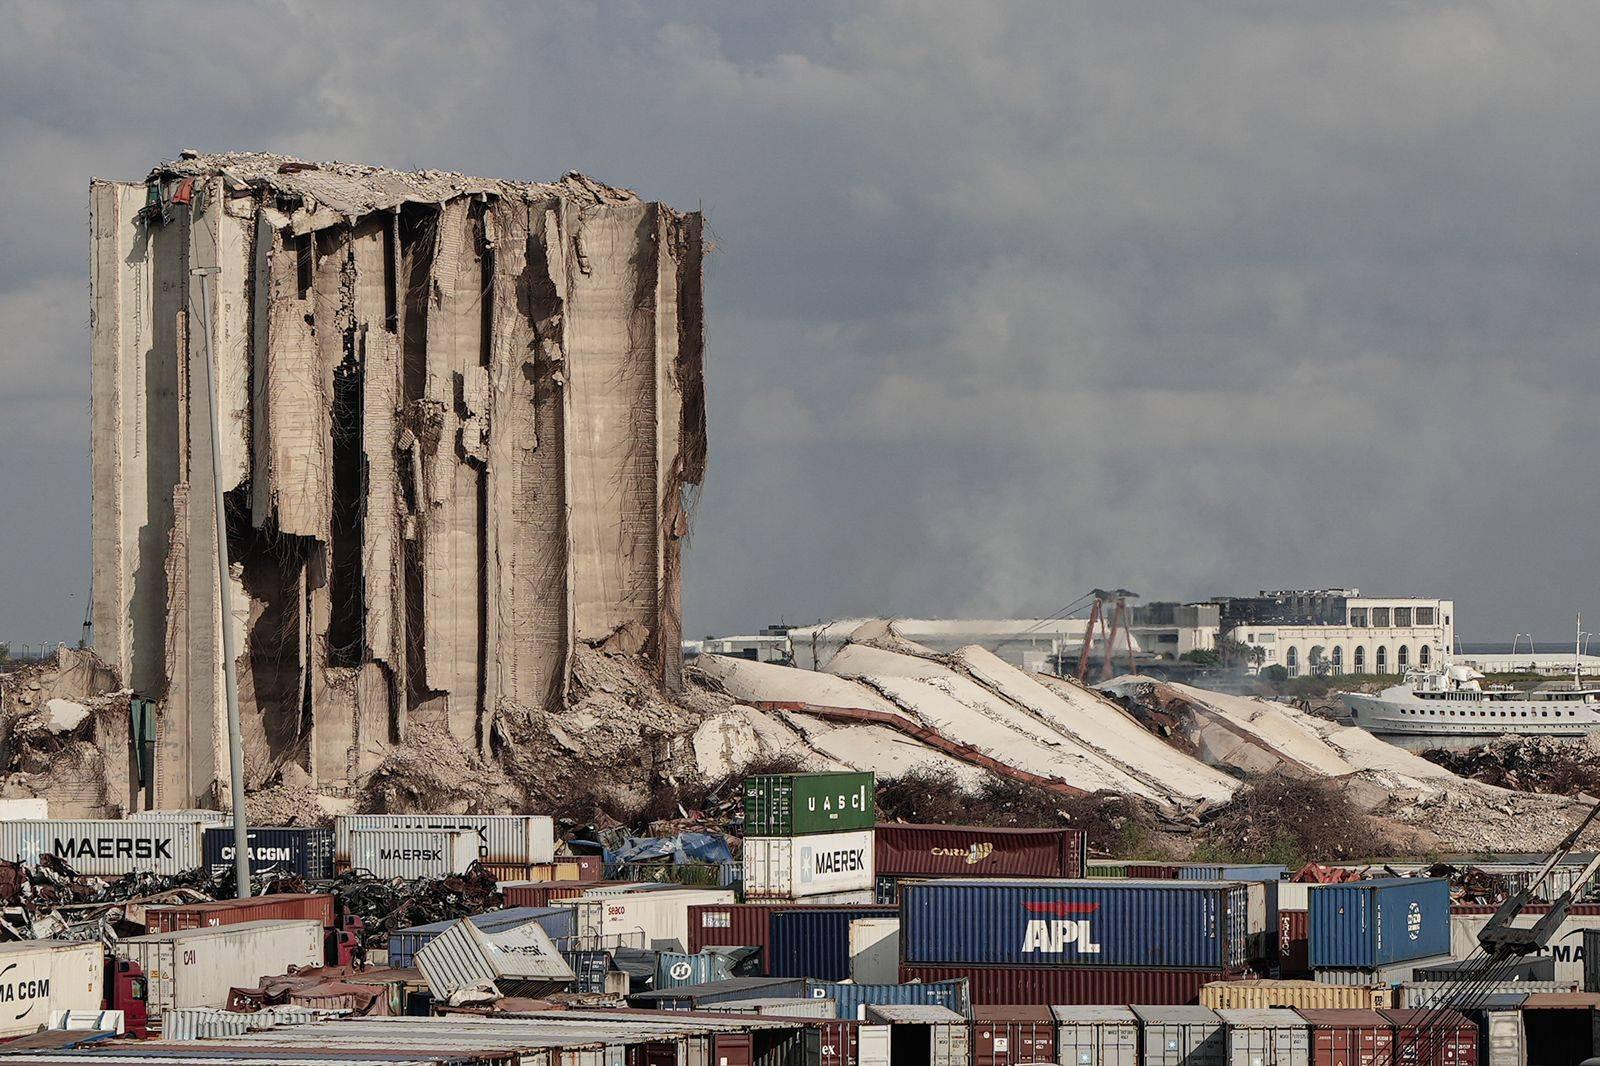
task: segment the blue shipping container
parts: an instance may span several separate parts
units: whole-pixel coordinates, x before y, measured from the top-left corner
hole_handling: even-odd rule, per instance
[[[1206,864],[1185,864],[1178,867],[1178,880],[1217,881],[1235,880],[1276,882],[1288,877],[1288,867],[1279,864],[1210,865]]]
[[[1311,965],[1315,968],[1372,968],[1400,961],[1450,954],[1450,905],[1448,880],[1441,878],[1389,878],[1327,885],[1312,885],[1309,892],[1309,944]]]
[[[560,947],[562,941],[574,936],[576,929],[575,910],[571,907],[525,907],[507,909],[470,916],[466,919],[484,932],[490,934],[503,931],[535,921]],[[453,919],[395,931],[389,938],[389,967],[410,968],[417,951],[454,924]]]
[[[931,1004],[945,1007],[966,1018],[972,1017],[968,981],[964,979],[946,981],[902,984],[865,984],[839,983],[810,980],[804,981],[804,998],[834,1000],[839,1019],[858,1020],[864,1018],[864,1008],[869,1005],[914,1005]]]
[[[1190,969],[1234,972],[1245,968],[1251,958],[1252,940],[1260,942],[1265,929],[1250,929],[1247,885],[1241,882],[1069,880],[960,880],[927,881],[901,885],[901,946],[905,963],[924,965],[1002,965]]]
[[[334,877],[335,837],[332,829],[304,827],[263,827],[248,829],[252,873],[286,873],[310,879],[325,879]],[[234,864],[234,829],[230,827],[206,828],[203,833],[203,863],[214,873],[232,871]]]
[[[851,922],[860,918],[895,917],[899,909],[885,906],[864,906],[849,909],[795,908],[775,911],[769,919],[769,940],[766,951],[766,973],[775,977],[809,977],[830,981],[844,980],[850,977],[849,927]]]

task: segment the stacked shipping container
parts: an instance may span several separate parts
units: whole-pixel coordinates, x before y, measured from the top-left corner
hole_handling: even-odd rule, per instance
[[[746,779],[744,790],[745,814],[742,854],[745,898],[779,900],[824,897],[840,902],[872,902],[874,886],[875,779],[871,773],[825,773],[821,774],[758,775]]]
[[[1069,879],[1086,877],[1086,834],[1073,829],[1000,829],[980,827],[901,824],[879,824],[874,833],[877,901],[892,902],[897,898],[897,882],[902,878],[1015,877]]]

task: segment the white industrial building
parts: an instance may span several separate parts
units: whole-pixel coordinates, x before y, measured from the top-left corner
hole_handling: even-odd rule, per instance
[[[1230,601],[1223,606],[1223,626],[1226,637],[1262,651],[1256,668],[1281,665],[1293,676],[1321,673],[1344,674],[1400,674],[1412,667],[1428,667],[1454,647],[1453,600],[1423,598],[1361,597],[1356,589],[1301,591],[1265,591],[1257,598]],[[1261,607],[1269,602],[1279,604],[1278,610]]]

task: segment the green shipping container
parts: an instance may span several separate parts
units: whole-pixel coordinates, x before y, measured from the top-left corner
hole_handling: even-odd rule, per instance
[[[875,776],[871,773],[848,772],[783,775],[760,775],[748,777],[745,782],[745,814],[744,835],[751,837],[779,837],[870,830],[875,826]]]

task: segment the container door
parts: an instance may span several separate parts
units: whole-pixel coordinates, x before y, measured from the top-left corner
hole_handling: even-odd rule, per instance
[[[890,1066],[891,1027],[887,1025],[862,1025],[857,1028],[857,1053],[856,1066]]]
[[[715,1034],[713,1066],[753,1066],[753,1038],[749,1031],[740,1033],[723,1032]]]
[[[1138,1066],[1138,1032],[1136,1024],[1115,1024],[1100,1027],[1101,1062],[1097,1066]]]
[[[1487,1066],[1523,1066],[1524,1027],[1522,1013],[1518,1010],[1497,1010],[1487,1012],[1489,1044]]]

